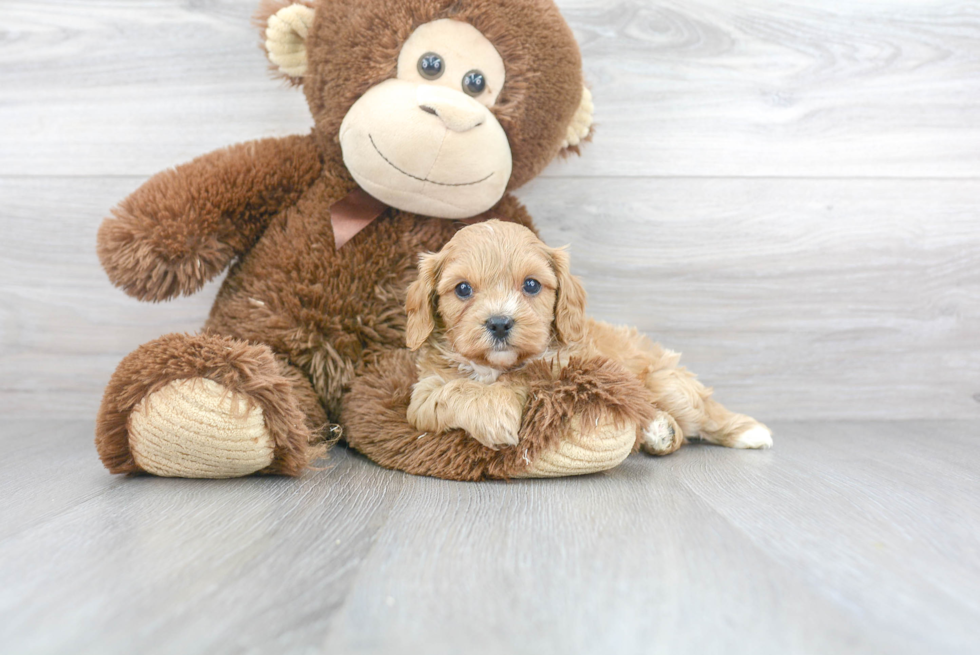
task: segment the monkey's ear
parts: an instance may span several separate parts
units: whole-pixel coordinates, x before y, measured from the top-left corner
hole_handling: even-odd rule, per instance
[[[554,319],[554,330],[556,339],[561,343],[566,345],[584,338],[585,320],[586,292],[579,279],[571,274],[569,268],[569,257],[565,249],[550,249],[550,255],[552,266],[558,281],[557,295],[555,304]]]
[[[585,140],[589,137],[593,127],[594,106],[592,95],[588,88],[583,86],[580,104],[567,129],[566,135],[561,147],[563,152],[574,150]]]
[[[406,309],[407,313],[406,344],[409,349],[413,351],[417,350],[428,338],[435,326],[435,295],[438,272],[439,256],[435,254],[424,254],[420,256],[419,273],[417,280],[410,285],[407,292]]]
[[[307,69],[307,56],[306,41],[315,13],[312,7],[304,3],[285,4],[281,1],[267,0],[260,8],[255,19],[263,30],[264,48],[275,71],[295,84],[301,84]]]

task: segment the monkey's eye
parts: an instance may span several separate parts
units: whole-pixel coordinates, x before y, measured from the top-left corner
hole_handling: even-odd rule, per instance
[[[532,296],[536,295],[540,292],[542,287],[540,282],[532,278],[527,278],[523,284],[523,291],[527,294]]]
[[[465,75],[462,82],[463,91],[472,96],[478,96],[486,89],[486,81],[483,73],[478,70],[472,70]]]
[[[435,80],[442,76],[444,69],[444,62],[441,56],[435,53],[430,52],[425,54],[420,57],[417,66],[418,71],[421,76],[429,80]]]
[[[459,283],[455,288],[455,293],[458,298],[462,300],[466,300],[472,297],[473,294],[473,290],[470,284],[464,281]]]

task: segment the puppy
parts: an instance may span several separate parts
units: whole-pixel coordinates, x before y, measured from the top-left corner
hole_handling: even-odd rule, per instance
[[[528,229],[517,224],[492,220],[461,229],[439,253],[421,255],[418,279],[408,288],[406,345],[418,354],[418,377],[408,410],[408,422],[419,430],[436,433],[459,427],[489,448],[516,445],[527,391],[520,381],[520,366],[529,361],[546,357],[563,366],[571,357],[600,355],[618,362],[637,376],[652,393],[660,414],[638,434],[638,443],[645,451],[662,456],[677,450],[687,437],[698,436],[713,443],[736,448],[767,448],[772,445],[770,430],[750,417],[731,412],[711,398],[711,391],[679,364],[680,354],[662,348],[632,328],[617,327],[585,317],[586,294],[579,280],[569,273],[569,259],[565,250],[549,248]]]

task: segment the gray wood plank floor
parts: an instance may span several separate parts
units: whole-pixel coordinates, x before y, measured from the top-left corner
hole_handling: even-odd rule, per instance
[[[385,471],[340,447],[323,468],[298,480],[191,481],[111,477],[94,457],[90,421],[10,421],[0,428],[0,495],[0,651],[12,653],[222,653],[249,652],[413,653],[976,653],[980,643],[980,444],[970,422],[776,422],[777,448],[767,452],[739,452],[695,444],[664,460],[637,455],[608,473],[572,480],[461,484]]]

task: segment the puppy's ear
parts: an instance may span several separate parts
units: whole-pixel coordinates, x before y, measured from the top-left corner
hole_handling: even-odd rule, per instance
[[[408,287],[406,306],[407,316],[406,343],[409,349],[413,351],[417,350],[428,338],[435,326],[435,293],[438,274],[439,257],[435,254],[422,254],[420,258],[418,279]]]
[[[584,336],[585,320],[586,292],[578,278],[570,274],[569,265],[569,257],[565,249],[551,249],[549,253],[553,269],[558,280],[558,287],[555,308],[554,329],[557,340],[563,344],[568,344],[579,340]]]

